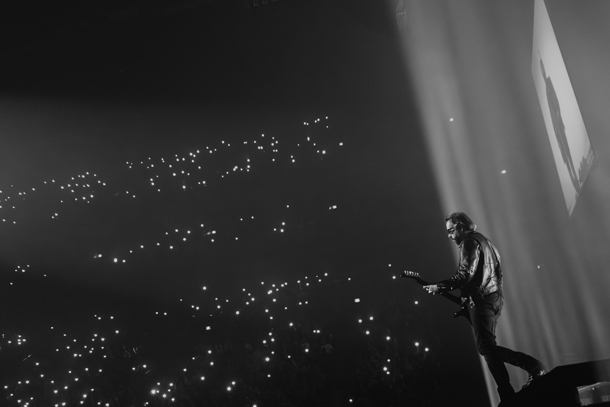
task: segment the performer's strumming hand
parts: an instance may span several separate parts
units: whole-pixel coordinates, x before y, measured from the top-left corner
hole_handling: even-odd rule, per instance
[[[435,284],[432,285],[427,285],[423,286],[423,290],[424,289],[429,293],[434,295],[434,294],[442,292],[439,286]]]

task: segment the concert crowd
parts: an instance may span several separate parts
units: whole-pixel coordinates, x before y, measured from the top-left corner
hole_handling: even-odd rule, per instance
[[[388,259],[368,253],[355,253],[344,228],[373,210],[352,204],[337,193],[336,185],[350,186],[353,182],[341,169],[352,153],[326,116],[302,122],[294,133],[217,140],[187,153],[152,156],[145,152],[116,169],[102,168],[95,172],[84,168],[74,176],[48,171],[30,185],[8,184],[0,189],[3,253],[0,263],[0,405],[25,407],[74,406],[355,406],[442,405],[445,396],[438,391],[441,345],[429,321],[402,287],[385,296],[384,304],[372,303],[362,294],[370,283],[367,272],[357,269],[358,261],[385,267]],[[246,277],[240,290],[216,290],[223,280],[208,270],[234,268],[233,288],[241,279],[240,270],[258,262],[259,273],[243,272],[243,276],[266,274],[266,281],[253,282]],[[157,278],[174,294],[157,299],[145,295],[145,284]],[[170,283],[185,280],[189,289],[199,284],[196,295],[184,293]],[[391,267],[374,279],[386,279],[390,287],[399,271]],[[294,266],[300,269],[272,273],[265,268],[279,269],[269,258],[287,268]],[[315,253],[327,263],[316,263],[304,252]],[[350,187],[360,191],[365,178]]]
[[[25,294],[39,291],[42,277],[31,272],[10,276],[17,290],[9,300],[40,314],[29,324],[20,324],[6,316],[0,354],[3,360],[2,404],[9,406],[296,406],[395,406],[402,405],[429,406],[442,404],[443,398],[435,378],[440,368],[438,340],[422,320],[393,298],[375,314],[365,313],[346,322],[347,334],[342,335],[341,325],[328,320],[314,303],[333,289],[346,289],[353,281],[338,281],[328,276],[310,277],[311,285],[292,283],[262,285],[243,296],[246,302],[219,306],[223,301],[188,306],[183,302],[163,313],[144,307],[127,308],[114,315],[101,313],[87,316],[85,309],[72,310],[72,321],[44,327],[44,321],[53,320],[52,314],[67,312],[69,308],[26,299]],[[343,315],[357,316],[362,306],[355,302]],[[22,333],[12,331],[11,326],[22,325]],[[345,363],[353,367],[353,371],[346,370]],[[428,338],[417,342],[416,337]]]

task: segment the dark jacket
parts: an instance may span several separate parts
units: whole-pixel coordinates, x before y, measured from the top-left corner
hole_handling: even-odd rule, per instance
[[[450,291],[456,289],[461,289],[463,297],[472,297],[488,295],[497,291],[502,292],[502,272],[499,253],[493,243],[478,232],[471,232],[466,237],[459,247],[459,263],[458,268],[454,276],[437,284],[442,291]]]

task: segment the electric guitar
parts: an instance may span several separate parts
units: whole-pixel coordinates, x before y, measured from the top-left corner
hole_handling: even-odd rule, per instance
[[[449,293],[443,292],[439,292],[438,294],[458,305],[461,307],[460,311],[455,312],[454,315],[456,318],[461,316],[464,317],[471,323],[470,317],[468,309],[468,301],[466,300],[463,301],[460,297]],[[414,279],[418,283],[423,286],[431,284],[420,278],[419,273],[405,270],[401,275],[401,277]]]

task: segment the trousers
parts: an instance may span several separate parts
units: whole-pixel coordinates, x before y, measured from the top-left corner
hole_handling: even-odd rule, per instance
[[[531,356],[521,352],[516,351],[497,345],[495,332],[497,321],[501,313],[503,305],[503,296],[501,290],[484,296],[477,296],[472,298],[474,305],[469,308],[470,318],[478,352],[484,358],[497,386],[499,395],[501,399],[508,399],[514,396],[515,392],[510,382],[510,378],[506,368],[505,363],[513,365],[530,372],[534,371],[539,366],[539,361]]]

